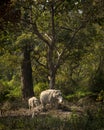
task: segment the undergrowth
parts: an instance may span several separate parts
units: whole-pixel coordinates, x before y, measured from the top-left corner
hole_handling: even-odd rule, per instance
[[[76,114],[74,112],[70,118],[64,118],[54,117],[50,115],[42,115],[36,116],[33,118],[29,117],[31,116],[26,116],[10,117],[4,117],[0,118],[0,130],[104,130],[104,116],[102,108],[99,108],[95,113],[89,110],[86,111],[83,116],[79,116]]]

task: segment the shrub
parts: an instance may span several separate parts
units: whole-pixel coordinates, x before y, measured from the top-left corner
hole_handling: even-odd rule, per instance
[[[48,89],[48,84],[46,83],[39,83],[34,86],[35,95],[38,96],[40,95],[38,94],[42,93],[40,92],[46,89]]]
[[[8,99],[14,99],[16,97],[20,97],[21,95],[21,89],[19,84],[17,80],[15,80],[17,79],[13,77],[12,80],[8,81],[6,81],[0,80],[0,102],[1,102]]]
[[[101,70],[97,70],[97,72],[93,74],[94,75],[90,78],[89,83],[89,88],[92,92],[97,93],[98,93],[102,90],[104,90],[104,71],[102,68]]]
[[[104,90],[101,90],[99,94],[98,95],[96,100],[99,101],[104,101]]]
[[[7,95],[10,94],[10,88],[6,82],[0,82],[0,102],[2,102],[6,100],[7,99]]]

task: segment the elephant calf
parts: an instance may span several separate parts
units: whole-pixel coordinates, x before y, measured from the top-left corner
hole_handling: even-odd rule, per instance
[[[28,99],[28,103],[29,109],[31,109],[38,106],[39,104],[39,102],[37,98],[36,97],[32,97]]]

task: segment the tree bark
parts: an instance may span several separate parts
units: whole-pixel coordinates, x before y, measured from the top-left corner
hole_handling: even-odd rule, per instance
[[[49,87],[50,89],[54,89],[55,87],[55,79],[56,75],[53,70],[50,74]]]
[[[55,82],[56,72],[57,70],[55,68],[55,62],[54,64],[55,60],[54,62],[54,56],[55,42],[55,29],[54,16],[55,15],[54,12],[55,14],[54,9],[54,0],[52,0],[51,7],[51,15],[52,29],[52,40],[49,47],[48,59],[49,69],[50,78],[49,83],[49,88],[51,89],[55,88]]]
[[[23,99],[25,99],[34,95],[33,86],[32,71],[31,63],[30,54],[30,50],[28,45],[26,45],[23,50],[23,60],[21,66],[21,73],[22,73],[21,77],[22,91],[22,95]]]

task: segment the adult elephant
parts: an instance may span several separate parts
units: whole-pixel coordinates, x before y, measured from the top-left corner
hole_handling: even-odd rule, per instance
[[[54,105],[62,102],[63,101],[62,94],[60,90],[52,89],[47,89],[49,90],[42,91],[40,95],[40,102],[43,108],[45,109],[47,104],[50,104],[53,108]]]

